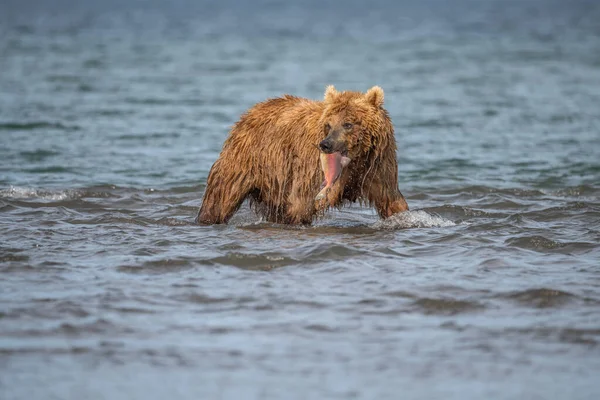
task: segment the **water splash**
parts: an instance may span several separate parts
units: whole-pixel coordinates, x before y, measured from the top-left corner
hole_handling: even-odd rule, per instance
[[[396,229],[417,228],[442,227],[447,227],[457,225],[452,221],[448,220],[440,216],[433,215],[421,210],[417,210],[415,211],[409,211],[396,214],[384,220],[377,221],[372,227],[376,229],[383,229],[392,230]]]

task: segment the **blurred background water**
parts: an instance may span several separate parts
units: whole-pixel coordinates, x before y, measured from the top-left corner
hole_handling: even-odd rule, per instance
[[[600,394],[600,134],[600,4],[595,1],[510,0],[392,1],[133,1],[3,0],[0,4],[0,391],[2,399],[244,398],[269,399],[357,398],[596,399]],[[375,84],[383,86],[399,144],[399,183],[412,211],[379,222],[373,210],[353,207],[330,213],[311,228],[286,227],[261,222],[245,205],[228,226],[198,226],[193,223],[210,169],[231,126],[253,103],[287,93],[319,99],[328,83],[342,90],[366,90]]]

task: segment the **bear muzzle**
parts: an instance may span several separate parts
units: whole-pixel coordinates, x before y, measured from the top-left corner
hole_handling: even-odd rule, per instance
[[[344,154],[348,152],[346,143],[342,140],[338,139],[337,140],[330,135],[320,142],[318,146],[322,153],[329,154],[338,152]]]

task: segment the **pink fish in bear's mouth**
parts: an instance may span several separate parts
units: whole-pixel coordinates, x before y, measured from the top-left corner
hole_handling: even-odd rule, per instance
[[[347,155],[347,151],[342,152],[336,152],[328,154],[321,152],[320,157],[321,166],[325,178],[320,191],[315,198],[315,202],[326,198],[328,192],[340,177],[343,169],[348,165],[351,160]]]

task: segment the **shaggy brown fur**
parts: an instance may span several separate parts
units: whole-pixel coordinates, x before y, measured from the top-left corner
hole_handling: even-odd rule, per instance
[[[246,198],[250,198],[252,207],[269,221],[290,224],[309,224],[328,207],[340,207],[346,202],[360,202],[374,207],[383,219],[395,213],[408,210],[408,206],[398,187],[396,148],[393,127],[387,111],[383,107],[384,94],[382,88],[375,86],[365,93],[349,91],[339,92],[329,85],[322,102],[287,95],[257,104],[244,114],[234,126],[209,174],[203,201],[196,220],[200,223],[226,223]],[[319,192],[324,176],[320,166],[318,143],[334,132],[343,143],[351,160],[323,201],[316,202],[315,197]]]

